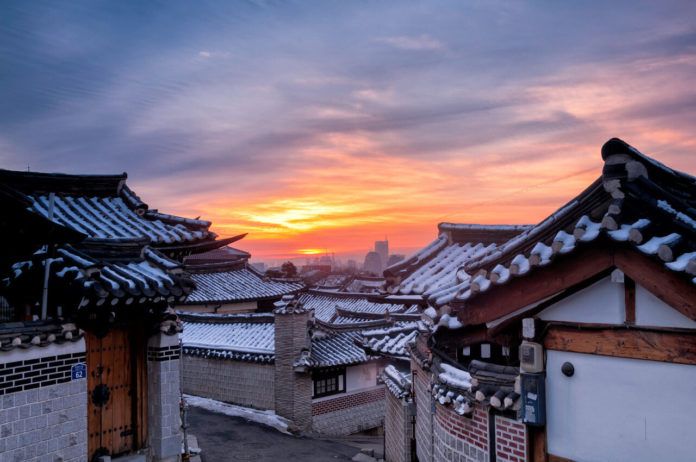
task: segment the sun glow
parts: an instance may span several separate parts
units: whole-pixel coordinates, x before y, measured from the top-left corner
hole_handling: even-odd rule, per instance
[[[322,254],[326,252],[326,249],[307,248],[309,249],[298,249],[296,252],[301,255],[317,255]]]

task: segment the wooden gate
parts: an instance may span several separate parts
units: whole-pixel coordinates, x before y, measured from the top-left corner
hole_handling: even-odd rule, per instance
[[[122,329],[114,329],[101,339],[90,333],[86,333],[88,380],[88,454],[91,459],[95,454],[104,455],[116,455],[130,452],[142,446],[145,440],[146,394],[145,352],[140,337],[130,330]]]

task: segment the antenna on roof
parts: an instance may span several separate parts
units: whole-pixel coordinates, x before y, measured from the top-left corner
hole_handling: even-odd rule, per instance
[[[31,165],[27,164],[27,172],[30,172],[30,166]]]

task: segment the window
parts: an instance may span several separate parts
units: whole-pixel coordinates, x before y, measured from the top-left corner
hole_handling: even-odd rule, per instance
[[[317,371],[312,374],[313,380],[313,398],[322,397],[345,392],[345,383],[346,379],[345,368],[336,368],[334,369],[325,369]]]

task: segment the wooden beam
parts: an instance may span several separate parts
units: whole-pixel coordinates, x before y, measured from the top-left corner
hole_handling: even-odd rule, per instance
[[[529,443],[528,448],[529,453],[527,459],[531,462],[548,462],[546,435],[546,427],[530,427],[528,427],[528,439]]]
[[[636,292],[635,281],[631,278],[625,275],[624,276],[625,308],[625,323],[628,325],[635,325],[636,321]]]
[[[696,321],[696,286],[681,274],[670,270],[661,262],[642,254],[636,250],[623,248],[615,251],[615,265],[636,282],[644,287],[658,298],[689,318]]]
[[[599,246],[580,250],[573,255],[563,256],[548,267],[534,269],[532,275],[514,278],[507,284],[493,287],[464,304],[454,306],[460,321],[466,325],[473,325],[486,323],[511,313],[519,309],[554,295],[561,291],[577,285],[590,278],[613,267],[613,252],[607,246]]]
[[[548,454],[548,462],[576,462],[572,459],[569,459],[564,457],[558,456],[552,454]]]
[[[617,329],[585,329],[577,327],[563,326],[550,326],[543,341],[545,349],[617,357],[684,364],[696,365],[696,333],[666,332],[637,329],[633,328]]]

